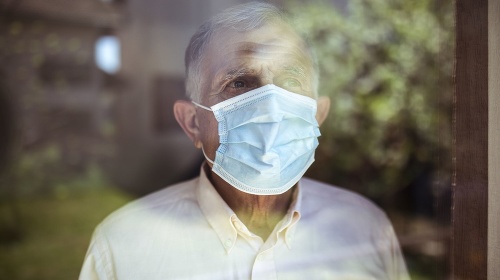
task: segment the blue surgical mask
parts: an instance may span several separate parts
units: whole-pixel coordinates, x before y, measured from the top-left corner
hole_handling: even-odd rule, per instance
[[[314,161],[314,151],[318,145],[319,127],[315,117],[318,103],[312,98],[290,92],[275,85],[270,84],[229,99],[208,108],[193,101],[196,106],[213,112],[218,123],[218,129],[220,145],[217,149],[215,159],[211,160],[204,154],[207,160],[213,165],[212,171],[238,190],[251,194],[260,195],[274,195],[284,193],[295,185]]]

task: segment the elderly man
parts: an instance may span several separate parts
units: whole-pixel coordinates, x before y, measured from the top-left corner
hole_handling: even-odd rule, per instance
[[[362,197],[341,189],[301,177],[314,160],[314,151],[318,144],[319,126],[326,118],[330,102],[328,98],[317,96],[318,72],[313,54],[303,39],[298,35],[282,12],[271,4],[251,3],[226,10],[203,25],[192,38],[186,53],[187,84],[186,89],[190,101],[179,101],[173,106],[176,119],[195,146],[203,151],[206,159],[198,178],[169,187],[131,203],[111,215],[97,227],[79,279],[407,279],[407,273],[394,232],[384,213]]]

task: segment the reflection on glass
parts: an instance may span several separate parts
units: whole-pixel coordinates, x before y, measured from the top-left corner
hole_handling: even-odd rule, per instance
[[[97,40],[95,50],[95,58],[97,66],[102,70],[110,74],[116,74],[120,68],[120,42],[116,36],[102,36]]]

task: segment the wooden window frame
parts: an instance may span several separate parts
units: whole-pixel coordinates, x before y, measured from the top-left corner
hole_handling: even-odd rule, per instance
[[[454,109],[453,122],[454,131],[453,174],[452,240],[451,253],[451,279],[500,279],[500,234],[499,225],[500,209],[498,201],[500,200],[500,175],[496,174],[500,168],[500,132],[498,128],[500,115],[500,0],[456,0],[456,55]]]

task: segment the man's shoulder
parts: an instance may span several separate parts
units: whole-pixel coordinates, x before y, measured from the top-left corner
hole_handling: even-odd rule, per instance
[[[359,218],[365,217],[366,219],[387,220],[385,213],[376,205],[371,201],[363,196],[352,191],[318,181],[308,178],[302,178],[303,201],[305,210],[310,211],[331,211],[337,214],[342,213],[350,216],[355,215]]]
[[[197,209],[196,189],[198,178],[196,178],[169,186],[162,189],[130,202],[112,213],[101,222],[100,227],[106,227],[106,228],[126,225],[139,222],[145,222],[157,216],[165,216],[170,214],[171,212],[176,211],[180,208],[187,210],[191,208]]]

